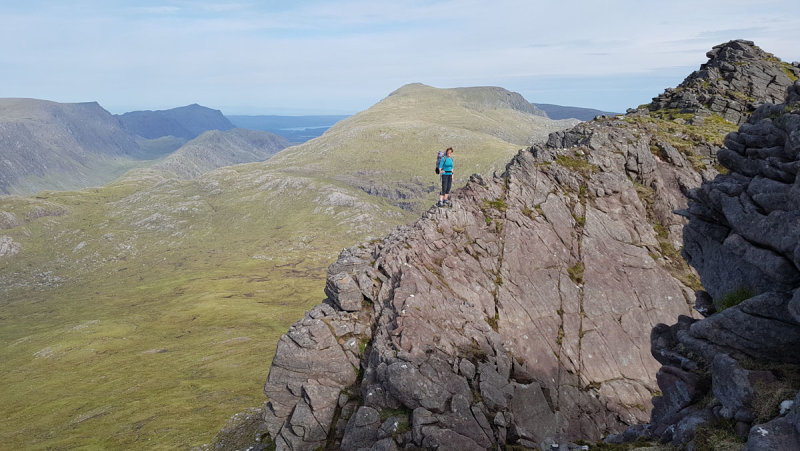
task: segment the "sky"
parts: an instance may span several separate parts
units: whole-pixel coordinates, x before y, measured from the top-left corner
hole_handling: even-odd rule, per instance
[[[410,0],[279,1],[101,0],[0,0],[0,97],[27,97],[63,102],[96,101],[112,113],[173,108],[195,103],[222,111],[226,115],[285,114],[353,114],[368,108],[404,84],[418,82],[439,88],[474,86],[498,86],[521,93],[529,102],[578,106],[616,112],[647,103],[666,88],[675,86],[707,60],[706,51],[731,39],[746,39],[787,62],[800,61],[800,11],[795,0],[654,1],[650,0]]]

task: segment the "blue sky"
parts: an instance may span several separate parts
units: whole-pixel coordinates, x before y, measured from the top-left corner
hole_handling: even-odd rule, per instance
[[[438,88],[493,85],[519,92],[530,102],[580,106],[620,112],[647,102],[668,87],[675,86],[707,59],[705,53],[717,44],[736,38],[748,39],[787,62],[800,60],[800,10],[795,1],[683,1],[619,0],[587,1],[461,0],[235,1],[231,2],[175,0],[152,1],[78,0],[74,1],[0,0],[0,97],[29,97],[65,102],[97,101],[113,113],[144,109],[163,109],[195,103],[221,110],[226,114],[350,114],[366,109],[402,85],[418,81]]]

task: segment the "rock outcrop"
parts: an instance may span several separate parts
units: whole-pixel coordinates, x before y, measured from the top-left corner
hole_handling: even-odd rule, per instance
[[[719,151],[719,161],[729,171],[689,192],[688,223],[684,231],[684,254],[688,262],[697,269],[705,290],[698,293],[697,302],[706,317],[700,320],[682,317],[673,326],[659,325],[652,332],[652,353],[663,365],[658,372],[658,382],[663,395],[655,398],[651,422],[646,427],[628,431],[624,438],[643,436],[678,445],[692,444],[696,449],[709,449],[712,434],[746,441],[745,450],[800,450],[800,317],[800,179],[798,175],[800,151],[800,84],[796,83],[789,88],[785,104],[761,106],[738,131],[727,136],[724,148]]]
[[[736,126],[713,112],[689,125],[698,115],[672,108],[650,110],[643,108],[622,116],[600,118],[551,135],[547,143],[520,151],[502,174],[489,178],[473,176],[464,188],[456,191],[453,209],[430,209],[415,225],[399,229],[380,241],[346,249],[328,271],[325,302],[314,308],[281,339],[264,390],[270,401],[264,412],[266,424],[279,449],[313,449],[319,447],[394,449],[405,447],[484,449],[507,443],[531,447],[580,439],[595,440],[651,418],[650,398],[672,380],[677,398],[656,397],[670,402],[673,409],[702,397],[708,381],[694,373],[693,359],[666,347],[663,355],[650,356],[650,333],[655,327],[664,343],[674,343],[676,331],[663,325],[680,317],[685,329],[700,316],[691,310],[700,283],[679,255],[685,218],[672,212],[688,207],[684,195],[715,175],[715,143]],[[709,64],[742,44],[737,41],[715,49]],[[665,358],[678,363],[668,371],[658,371]],[[706,419],[704,410],[691,417],[695,425]],[[665,409],[656,400],[653,416]],[[770,97],[758,90],[762,102]],[[742,256],[752,251],[742,245]]]
[[[709,62],[703,65],[676,88],[667,90],[649,105],[652,110],[673,109],[694,113],[701,117],[711,114],[718,114],[728,121],[738,124],[744,123],[756,108],[763,103],[777,104],[783,102],[787,86],[797,79],[800,74],[799,66],[784,62],[755,46],[752,41],[737,40],[716,46],[708,52]]]

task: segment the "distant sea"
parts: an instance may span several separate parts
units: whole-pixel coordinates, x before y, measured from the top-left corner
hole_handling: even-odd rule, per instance
[[[280,116],[274,115],[252,116],[232,115],[234,116],[226,116],[236,127],[255,130],[261,130],[270,132],[286,138],[293,144],[299,144],[320,136],[337,122],[348,117],[347,115],[321,115],[299,116]]]

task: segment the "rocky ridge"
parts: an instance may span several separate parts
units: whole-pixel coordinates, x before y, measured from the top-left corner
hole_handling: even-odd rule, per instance
[[[798,165],[800,153],[800,83],[789,88],[785,103],[761,106],[738,131],[727,136],[718,157],[728,172],[689,192],[689,207],[683,212],[690,220],[684,230],[684,257],[698,271],[705,290],[697,293],[696,304],[704,319],[681,317],[671,327],[661,323],[652,332],[652,354],[663,364],[656,375],[662,395],[654,399],[654,408],[649,425],[632,428],[615,441],[642,436],[696,449],[711,445],[712,433],[727,435],[729,441],[745,441],[744,450],[795,450],[800,448],[800,325],[800,215]]]
[[[738,125],[743,124],[760,104],[767,103],[775,104],[783,102],[787,85],[797,80],[800,75],[799,63],[786,63],[759,48],[752,41],[736,40],[715,47],[707,53],[710,61],[703,65],[676,88],[667,90],[650,104],[650,110],[676,109],[696,114],[700,119],[711,114],[719,114],[725,119]]]
[[[681,315],[691,319],[697,279],[678,254],[685,219],[672,211],[686,207],[685,194],[717,173],[713,163],[716,149],[705,137],[719,139],[734,125],[712,112],[701,123],[688,124],[692,112],[638,109],[623,117],[603,117],[551,135],[547,143],[520,151],[502,174],[489,178],[474,176],[457,194],[454,209],[431,209],[413,226],[399,229],[382,241],[346,249],[328,270],[327,300],[310,311],[280,340],[264,390],[270,401],[265,410],[265,427],[280,449],[312,449],[318,447],[390,449],[404,447],[485,449],[501,443],[533,447],[578,439],[594,440],[650,419],[650,398],[660,390],[655,375],[660,364],[650,354],[650,330]]]

